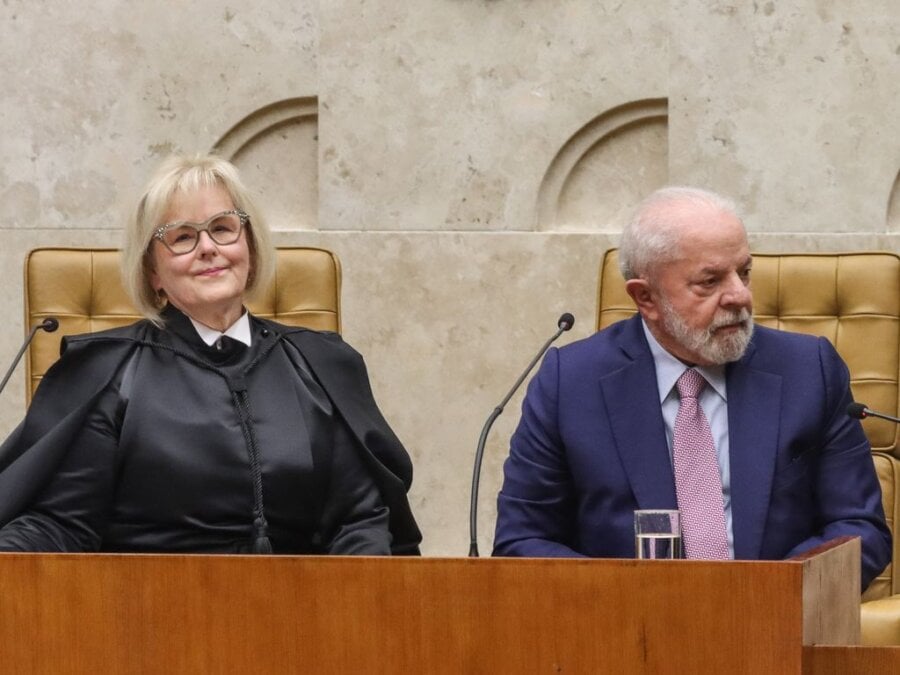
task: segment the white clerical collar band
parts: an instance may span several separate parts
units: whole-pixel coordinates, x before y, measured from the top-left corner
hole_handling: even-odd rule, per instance
[[[241,342],[249,347],[252,341],[249,319],[249,314],[245,311],[239,319],[227,329],[224,333],[213,329],[189,317],[191,322],[201,339],[209,346],[213,346],[220,337],[224,335]]]

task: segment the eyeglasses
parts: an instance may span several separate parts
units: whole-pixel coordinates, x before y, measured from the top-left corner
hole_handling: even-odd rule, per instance
[[[197,223],[182,221],[166,224],[158,227],[155,231],[153,236],[160,241],[175,255],[182,255],[190,253],[197,247],[201,233],[205,231],[213,242],[219,245],[228,245],[237,242],[241,234],[242,229],[250,222],[247,214],[239,210],[228,210],[212,216],[203,223]]]

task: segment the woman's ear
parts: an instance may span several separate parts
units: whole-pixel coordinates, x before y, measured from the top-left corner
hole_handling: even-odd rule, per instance
[[[147,281],[152,289],[158,293],[161,290],[162,286],[160,278],[156,271],[155,263],[151,255],[149,253],[145,255],[143,262],[144,277]]]

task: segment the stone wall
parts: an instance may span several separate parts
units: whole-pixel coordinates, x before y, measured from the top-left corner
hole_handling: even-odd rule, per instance
[[[322,245],[338,252],[344,267],[343,321],[345,338],[366,356],[378,402],[413,455],[417,474],[411,497],[424,532],[426,555],[464,555],[468,548],[468,496],[475,445],[484,420],[566,310],[576,314],[576,326],[561,342],[592,332],[598,263],[637,200],[665,182],[706,186],[729,195],[742,205],[755,251],[822,251],[876,249],[900,251],[900,37],[900,17],[894,0],[848,3],[831,0],[724,2],[692,0],[513,2],[498,0],[364,0],[156,3],[145,0],[81,2],[6,0],[0,7],[4,92],[0,109],[1,310],[9,319],[0,339],[0,364],[9,362],[22,339],[22,262],[27,249],[42,245],[118,246],[123,220],[152,168],[168,153],[219,150],[240,165],[276,230],[276,243]],[[482,487],[481,550],[490,551],[496,494],[508,439],[518,417],[521,392],[498,421],[488,443]],[[0,431],[7,434],[25,410],[21,369],[3,394]]]

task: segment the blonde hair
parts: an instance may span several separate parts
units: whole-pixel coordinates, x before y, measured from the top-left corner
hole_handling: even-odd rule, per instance
[[[155,230],[159,227],[176,193],[186,193],[205,187],[221,185],[229,195],[236,209],[241,210],[249,216],[249,226],[245,228],[250,255],[250,271],[245,292],[250,297],[267,288],[274,272],[275,256],[271,243],[270,230],[258,211],[235,166],[226,160],[213,155],[170,156],[163,162],[150,179],[126,228],[123,250],[122,274],[124,287],[134,305],[142,315],[157,325],[161,323],[160,312],[165,303],[150,283],[153,262],[150,248]]]

